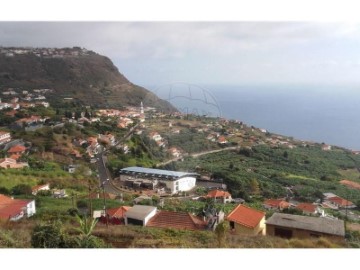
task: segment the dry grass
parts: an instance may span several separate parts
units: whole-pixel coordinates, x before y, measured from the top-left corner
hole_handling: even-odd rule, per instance
[[[218,248],[215,233],[210,231],[190,231],[180,230],[151,228],[136,226],[110,225],[109,227],[99,223],[94,230],[94,235],[105,241],[105,243],[114,248]],[[268,236],[241,236],[228,234],[224,248],[299,248],[343,248],[350,247],[344,242],[335,242],[326,238],[308,239],[292,239],[288,240],[280,238]],[[13,222],[9,223],[4,222],[0,223],[0,247],[5,248],[31,248],[31,233],[36,222],[35,220],[24,220],[16,223]],[[64,226],[66,232],[70,235],[76,233],[75,228],[78,225],[69,221]]]

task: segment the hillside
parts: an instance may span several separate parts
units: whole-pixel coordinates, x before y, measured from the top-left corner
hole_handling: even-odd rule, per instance
[[[8,48],[0,47],[0,91],[4,92],[11,88],[16,91],[36,89],[40,88],[53,89],[54,91],[51,95],[50,100],[61,100],[64,98],[72,98],[84,105],[89,105],[99,107],[134,106],[138,106],[142,100],[146,100],[146,106],[161,108],[166,111],[175,109],[170,104],[158,98],[153,94],[144,88],[131,83],[125,76],[121,74],[109,58],[88,50],[76,47],[59,49],[51,48]]]

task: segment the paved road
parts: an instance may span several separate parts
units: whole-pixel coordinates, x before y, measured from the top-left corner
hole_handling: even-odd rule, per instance
[[[96,165],[97,163],[99,178],[99,186],[102,187],[104,186],[105,191],[109,193],[114,194],[120,195],[121,192],[117,189],[111,184],[111,179],[112,181],[111,175],[106,166],[107,160],[106,154],[107,150],[99,149],[99,153],[95,156],[97,160]],[[128,131],[125,135],[116,145],[122,143],[127,139],[131,137],[138,124],[137,124]]]
[[[97,161],[98,170],[99,178],[99,185],[101,188],[103,184],[104,186],[105,192],[111,193],[114,194],[119,194],[120,192],[112,186],[110,180],[111,180],[111,176],[107,168],[106,167],[106,161],[107,163],[106,157],[102,151],[101,153],[100,153],[96,155]]]

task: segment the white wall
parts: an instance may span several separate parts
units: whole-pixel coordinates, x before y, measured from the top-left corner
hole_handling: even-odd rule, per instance
[[[35,200],[34,200],[30,202],[29,202],[27,206],[27,216],[29,217],[35,214],[36,213]]]
[[[150,212],[148,216],[147,214],[147,216],[143,221],[144,226],[146,226],[147,222],[154,216],[155,216],[157,212],[157,208],[155,208],[151,213]]]
[[[161,181],[164,182],[166,184],[167,188],[169,188],[170,189],[172,194],[176,193],[180,191],[188,191],[195,187],[196,183],[196,178],[194,177],[184,177],[174,181],[168,180],[170,181]],[[177,188],[178,186],[178,190]]]

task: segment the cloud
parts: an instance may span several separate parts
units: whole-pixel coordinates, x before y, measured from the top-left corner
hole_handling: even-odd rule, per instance
[[[260,51],[317,41],[326,38],[359,38],[359,24],[326,23],[266,22],[0,22],[0,41],[1,45],[24,46],[79,46],[86,47],[111,56],[117,56],[123,58],[141,58],[145,57],[158,59],[167,58],[179,58],[194,54],[204,54],[231,55],[235,53],[258,50]]]

